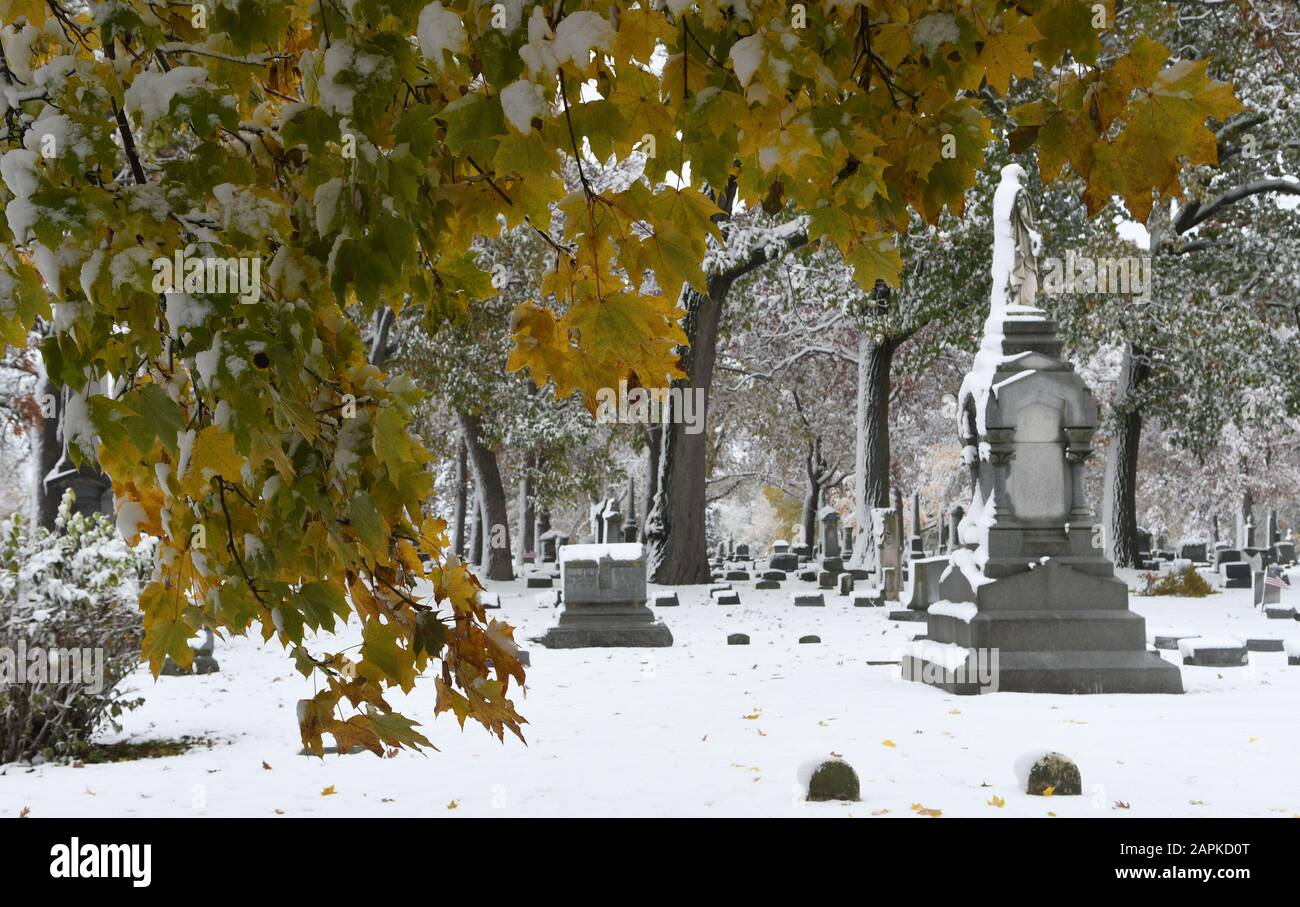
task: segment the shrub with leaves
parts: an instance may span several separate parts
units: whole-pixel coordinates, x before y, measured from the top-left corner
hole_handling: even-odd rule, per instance
[[[1200,573],[1191,565],[1176,571],[1172,571],[1163,575],[1152,573],[1143,574],[1144,585],[1139,594],[1147,596],[1160,596],[1205,597],[1216,591]]]
[[[111,522],[100,514],[90,518],[71,512],[71,491],[62,502],[53,533],[17,515],[0,523],[0,684],[0,764],[42,756],[46,758],[72,757],[83,753],[93,733],[106,723],[116,729],[118,717],[144,700],[125,698],[120,682],[138,664],[142,626],[138,602],[141,575],[151,569],[153,544],[145,541],[133,548],[127,547]]]

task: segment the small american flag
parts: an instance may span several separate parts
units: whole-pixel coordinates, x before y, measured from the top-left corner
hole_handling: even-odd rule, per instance
[[[1281,588],[1290,588],[1290,582],[1284,575],[1274,575],[1270,573],[1266,573],[1263,581],[1266,586]]]

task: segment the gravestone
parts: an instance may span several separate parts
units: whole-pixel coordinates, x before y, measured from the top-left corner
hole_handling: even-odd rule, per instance
[[[853,592],[855,580],[851,574],[845,573],[838,576],[838,591],[840,595],[849,595]]]
[[[1088,386],[1063,357],[1057,323],[1034,305],[1037,282],[1036,245],[1039,241],[1030,202],[1021,184],[1024,169],[1014,164],[1004,167],[994,202],[993,292],[981,347],[959,393],[958,430],[972,495],[960,534],[961,547],[948,555],[951,566],[940,582],[940,597],[948,602],[974,605],[974,614],[927,613],[927,640],[912,643],[902,659],[902,676],[960,694],[1001,691],[1031,693],[1183,693],[1180,669],[1146,649],[1145,619],[1128,608],[1128,586],[1114,575],[1114,565],[1093,542],[1096,518],[1086,496],[1085,471],[1099,423],[1098,407]]]
[[[653,597],[654,605],[658,607],[677,607],[681,605],[678,596],[675,592],[664,591],[655,593]]]
[[[740,600],[737,592],[733,591],[725,591],[717,593],[714,597],[715,604],[728,606],[740,604]]]
[[[617,540],[621,540],[623,519],[612,499],[610,503],[602,515],[602,541],[608,544],[613,543]]]
[[[546,563],[556,563],[558,549],[566,544],[569,537],[567,533],[552,528],[542,533],[540,537],[540,543],[542,547],[542,561]]]
[[[750,645],[750,638],[747,634],[739,633],[728,634],[727,641],[727,645]]]
[[[1271,547],[1281,540],[1281,536],[1278,525],[1277,513],[1275,508],[1270,508],[1267,524],[1267,535],[1266,544]]]
[[[629,543],[637,541],[638,536],[635,490],[635,479],[629,476],[626,502],[626,513],[622,526],[622,541]]]
[[[1230,637],[1217,638],[1198,637],[1179,641],[1179,649],[1184,665],[1211,667],[1239,667],[1249,664],[1248,650],[1241,640]]]
[[[548,648],[630,647],[671,647],[673,640],[670,631],[647,606],[646,557],[644,546],[637,543],[617,543],[604,545],[565,545],[559,551],[563,592],[563,607],[557,625],[550,628],[540,642]]]
[[[1296,547],[1294,542],[1290,541],[1279,541],[1272,546],[1272,557],[1274,563],[1282,565],[1292,565],[1296,563]]]
[[[1284,650],[1287,656],[1287,662],[1289,666],[1300,666],[1300,639],[1290,639],[1284,642]]]
[[[526,577],[526,588],[533,589],[548,589],[553,587],[554,583],[553,578],[549,576],[537,575],[531,575]]]
[[[748,559],[750,555],[749,548],[747,544],[736,545],[734,551],[734,557],[737,559]]]
[[[853,599],[853,607],[879,607],[883,606],[884,602],[878,591],[874,592],[865,592],[855,593]]]
[[[1195,563],[1204,563],[1207,559],[1207,548],[1204,542],[1189,542],[1185,541],[1179,544],[1176,554],[1176,558],[1189,560]]]
[[[1232,561],[1219,564],[1218,572],[1222,578],[1222,586],[1226,589],[1251,589],[1253,572],[1250,563],[1243,561]]]
[[[792,596],[792,601],[795,606],[805,607],[809,606],[816,607],[821,607],[825,605],[824,595],[819,592],[817,593],[797,593]]]
[[[787,573],[797,571],[799,567],[799,558],[797,554],[787,552],[785,553],[776,553],[769,557],[768,562],[769,567],[774,570],[779,570]]]
[[[946,516],[945,511],[940,508],[938,514],[937,549],[936,554],[942,556],[948,554],[948,547],[947,543],[948,537],[946,526]]]
[[[746,581],[750,579],[750,574],[744,570],[730,570],[725,573],[724,579],[728,581]]]
[[[910,497],[909,529],[908,546],[908,559],[912,561],[926,556],[921,530],[921,515],[919,493],[913,492]]]
[[[823,560],[839,558],[841,549],[839,532],[840,520],[839,514],[833,508],[825,507],[819,515],[820,536],[819,541]]]
[[[823,570],[818,572],[818,584],[819,588],[826,589],[834,588],[836,574],[826,570]]]
[[[781,585],[780,580],[762,579],[755,583],[754,588],[759,591],[780,589]]]
[[[916,611],[926,611],[931,605],[940,600],[940,585],[942,576],[949,566],[949,559],[946,555],[913,560],[910,565],[911,573],[909,587],[904,591],[905,605],[908,609]]]
[[[965,509],[960,505],[954,505],[949,512],[947,553],[951,553],[961,547],[962,547],[959,539],[959,531],[960,525],[965,515]]]
[[[789,542],[783,539],[779,539],[772,543],[772,554],[777,555],[789,553],[790,547]]]
[[[852,553],[854,542],[854,527],[846,524],[841,526],[840,534],[841,536],[841,545],[840,549],[841,553],[847,552]]]
[[[874,538],[878,553],[877,562],[880,566],[882,591],[885,599],[891,601],[898,601],[902,583],[902,570],[903,564],[901,530],[901,514],[895,509],[876,508],[872,510]]]
[[[821,640],[819,636],[815,635],[807,635],[799,638],[798,642],[801,644],[820,644]]]

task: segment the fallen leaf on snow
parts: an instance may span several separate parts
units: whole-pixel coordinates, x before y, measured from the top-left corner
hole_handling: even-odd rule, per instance
[[[887,747],[894,748],[897,746],[892,740],[887,739],[882,741],[882,745]]]
[[[321,796],[330,796],[336,794],[336,790],[334,785],[330,785],[321,791]]]
[[[999,808],[1005,807],[1006,802],[1004,798],[994,795],[987,801],[987,805],[993,806]]]
[[[446,809],[450,810],[458,808],[458,802],[453,799],[448,803]]]
[[[272,766],[263,760],[261,764],[264,770],[272,770]]]
[[[27,818],[30,814],[30,808],[27,806],[25,806],[20,809],[19,816],[21,818]]]
[[[1126,809],[1126,810],[1130,808],[1130,803],[1122,801],[1117,800],[1114,805],[1114,808],[1121,809]]]

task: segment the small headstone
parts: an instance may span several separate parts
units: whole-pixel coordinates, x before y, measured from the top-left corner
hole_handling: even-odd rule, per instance
[[[1049,753],[1037,760],[1029,770],[1026,793],[1030,795],[1075,796],[1082,794],[1081,774],[1074,762],[1061,753]]]
[[[824,570],[818,572],[818,587],[824,589],[830,589],[834,587],[835,581],[835,575],[829,571]]]
[[[1248,651],[1255,652],[1279,652],[1284,651],[1284,641],[1280,639],[1270,638],[1248,638],[1246,641],[1246,647]]]
[[[658,607],[678,607],[680,603],[676,592],[659,592],[654,595],[653,600],[653,604]]]
[[[904,610],[890,610],[887,616],[889,620],[900,622],[923,622],[927,620],[927,612],[922,611]]]
[[[1172,651],[1178,650],[1180,642],[1185,639],[1193,639],[1197,638],[1198,634],[1188,632],[1168,633],[1156,633],[1153,638],[1153,644],[1156,649]]]
[[[768,570],[761,573],[760,577],[765,580],[769,580],[782,581],[786,580],[787,576],[785,571],[777,570]]]
[[[1293,607],[1287,606],[1276,605],[1272,606],[1266,606],[1264,610],[1265,615],[1267,619],[1290,620],[1297,619],[1297,612]]]
[[[798,578],[803,581],[810,582],[817,582],[819,571],[811,570],[805,570],[798,573]]]
[[[1249,663],[1247,646],[1236,638],[1210,638],[1200,637],[1193,639],[1184,639],[1179,644],[1179,649],[1184,665],[1214,667],[1239,667]]]
[[[739,633],[734,633],[727,636],[727,645],[750,645],[750,638],[747,634]]]
[[[1222,562],[1219,567],[1219,572],[1223,578],[1223,588],[1231,588],[1251,589],[1253,580],[1253,572],[1250,563],[1242,561]]]
[[[854,589],[854,579],[852,575],[845,573],[838,576],[838,591],[840,595],[850,595]]]
[[[807,800],[815,802],[836,801],[858,801],[860,797],[860,784],[857,774],[849,764],[840,759],[824,761],[813,771],[808,784]]]
[[[884,601],[879,592],[873,593],[858,593],[853,596],[853,605],[856,607],[879,607],[883,606]]]
[[[807,635],[799,638],[799,644],[820,644],[821,640],[819,636],[815,635]]]
[[[792,572],[798,570],[799,564],[799,555],[792,553],[787,552],[773,554],[768,560],[769,569],[787,572]]]
[[[781,588],[781,582],[774,580],[760,580],[755,583],[754,588],[757,590],[772,590]]]
[[[554,580],[548,576],[538,576],[534,575],[526,578],[526,588],[534,589],[539,588],[546,589],[553,588],[554,584]]]
[[[747,571],[741,570],[731,570],[726,573],[724,578],[728,581],[746,581],[750,579],[750,575]]]
[[[790,546],[787,540],[779,539],[772,543],[772,554],[782,554],[790,552]]]
[[[739,594],[733,591],[728,592],[720,592],[715,597],[715,603],[719,605],[740,605]]]
[[[1176,554],[1176,558],[1184,559],[1199,563],[1207,561],[1207,546],[1202,542],[1197,543],[1185,542],[1178,546]]]
[[[1289,666],[1300,666],[1300,639],[1289,639],[1284,644],[1284,651],[1286,652]]]
[[[820,607],[825,605],[824,597],[822,593],[797,593],[792,596],[792,601],[795,606],[813,606]]]
[[[517,653],[517,658],[521,665],[528,668],[531,664],[530,654],[528,650],[519,649]]]
[[[740,559],[745,559],[749,558],[749,546],[746,544],[743,544],[735,546],[734,557]]]

